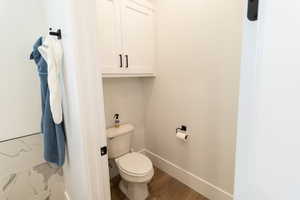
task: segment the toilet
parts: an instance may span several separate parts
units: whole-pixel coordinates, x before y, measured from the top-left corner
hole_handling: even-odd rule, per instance
[[[148,185],[154,174],[153,164],[149,158],[142,154],[137,152],[131,152],[131,137],[135,129],[133,125],[129,124],[124,124],[117,128],[115,127],[107,129],[108,149],[108,159],[114,159],[117,166],[119,170],[120,175],[122,179],[119,184],[120,190],[126,195],[129,200],[145,200],[149,196]]]

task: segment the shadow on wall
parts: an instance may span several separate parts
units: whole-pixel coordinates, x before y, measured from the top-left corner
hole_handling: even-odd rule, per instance
[[[120,118],[121,124],[127,123],[131,123],[135,126],[135,130],[134,134],[132,138],[132,147],[136,152],[144,148],[145,148],[144,142],[145,122],[145,103],[143,89],[143,82],[141,78],[122,78],[118,79],[103,79],[104,100],[105,108],[106,128],[113,127],[114,123],[113,117],[115,113],[120,114]]]
[[[233,0],[222,2],[215,0],[192,1],[188,3],[180,0],[157,1],[157,26],[156,67],[157,77],[154,81],[145,79],[145,133],[146,149],[173,164],[218,188],[227,192],[229,197],[233,192],[237,112],[238,107],[239,75],[241,51],[242,23],[242,2]],[[185,144],[179,143],[175,136],[175,129],[182,124],[186,125],[191,136],[189,141]]]
[[[120,78],[116,79],[103,79],[104,102],[105,106],[106,127],[108,128],[114,125],[113,115],[116,113],[120,114],[120,118],[121,124],[128,123],[132,123],[135,127],[135,131],[132,137],[132,147],[134,151],[138,151],[144,149],[145,147],[144,135],[145,131],[145,102],[143,89],[143,79],[139,78]],[[110,160],[110,178],[114,177],[118,174],[118,170],[114,162],[115,161]]]

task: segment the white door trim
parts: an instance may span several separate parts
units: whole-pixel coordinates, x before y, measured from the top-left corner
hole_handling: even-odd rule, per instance
[[[82,156],[82,165],[85,171],[79,171],[78,166],[69,165],[68,170],[73,170],[72,176],[76,172],[85,175],[85,182],[81,183],[77,183],[70,189],[78,191],[80,184],[88,184],[81,186],[87,188],[85,200],[110,200],[110,187],[109,180],[108,159],[107,155],[103,156],[100,155],[100,148],[107,145],[106,142],[105,125],[103,96],[102,92],[102,77],[99,71],[99,62],[97,62],[97,54],[96,11],[96,0],[87,1],[75,0],[66,0],[61,3],[65,3],[66,17],[65,21],[67,30],[62,30],[68,40],[64,42],[65,47],[69,50],[65,56],[69,58],[67,65],[70,70],[75,73],[71,76],[66,89],[75,91],[71,95],[67,96],[68,103],[73,105],[75,100],[78,104],[71,108],[76,109],[75,115],[73,111],[73,113],[78,130],[72,133],[70,132],[67,133],[68,137],[75,137],[71,134],[78,134],[77,139],[81,140],[78,145],[82,145],[78,148]],[[81,197],[72,194],[72,191],[66,191],[67,197],[76,200]],[[71,160],[77,159],[73,152]],[[74,123],[69,125],[74,127]],[[62,39],[64,41],[64,34]]]

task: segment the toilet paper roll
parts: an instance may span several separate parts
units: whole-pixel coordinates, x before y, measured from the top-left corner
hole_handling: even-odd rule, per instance
[[[184,141],[185,142],[188,140],[189,136],[189,134],[180,132],[177,132],[176,137],[180,140]]]

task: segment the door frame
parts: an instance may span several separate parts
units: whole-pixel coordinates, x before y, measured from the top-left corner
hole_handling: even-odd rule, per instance
[[[110,185],[109,180],[108,155],[101,156],[100,148],[107,146],[105,129],[104,101],[103,97],[102,76],[100,70],[101,66],[97,59],[97,29],[96,0],[85,1],[79,0],[47,0],[45,5],[48,14],[49,26],[55,29],[62,28],[62,42],[64,50],[63,85],[63,97],[64,114],[67,142],[66,162],[64,166],[64,173],[66,185],[66,196],[67,200],[110,200]]]
[[[71,23],[73,25],[73,29],[76,39],[75,38],[74,48],[78,50],[75,54],[77,59],[77,82],[79,98],[79,110],[81,118],[81,124],[82,138],[84,142],[85,150],[84,154],[85,156],[90,196],[89,194],[90,200],[110,200],[110,186],[109,179],[108,158],[107,154],[102,156],[99,148],[107,146],[105,130],[104,100],[103,95],[102,78],[101,67],[98,61],[97,54],[99,46],[97,40],[97,0],[84,1],[76,0],[77,1],[72,0],[73,6],[73,19]]]

